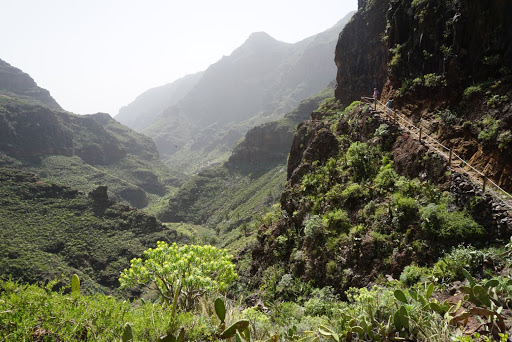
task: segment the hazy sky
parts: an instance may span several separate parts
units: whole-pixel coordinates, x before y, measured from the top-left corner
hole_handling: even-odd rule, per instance
[[[169,83],[185,75],[204,70],[224,55],[228,55],[245,41],[252,32],[264,31],[280,41],[293,43],[325,30],[332,26],[349,12],[357,9],[357,0],[187,0],[0,0],[0,58],[29,74],[40,86],[49,90],[51,94],[64,109],[80,114],[103,112],[115,115],[121,107],[130,103],[137,96],[150,88]]]

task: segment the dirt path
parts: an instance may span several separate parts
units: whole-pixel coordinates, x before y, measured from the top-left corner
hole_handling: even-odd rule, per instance
[[[379,100],[375,106],[372,98],[363,98],[361,102],[371,105],[373,110],[374,114],[378,115],[385,119],[388,123],[399,126],[403,130],[407,132],[413,137],[419,140],[428,148],[432,151],[437,153],[449,163],[449,168],[467,176],[471,181],[493,196],[507,211],[508,215],[512,217],[512,196],[499,187],[493,180],[486,177],[483,173],[472,166],[466,161],[461,158],[454,152],[434,138],[432,133],[420,123],[419,125],[413,124],[409,118],[397,111],[390,110]]]

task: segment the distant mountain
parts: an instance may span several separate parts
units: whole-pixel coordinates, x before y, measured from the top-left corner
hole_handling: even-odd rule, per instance
[[[198,82],[201,78],[203,73],[199,73],[188,75],[173,82],[162,86],[150,89],[140,95],[131,103],[120,109],[119,113],[115,116],[116,120],[138,132],[142,131],[150,125],[154,121],[155,117],[162,113],[165,109],[175,104],[185,96]]]
[[[44,94],[50,94],[45,90],[37,87],[31,78],[17,69],[3,63],[3,74],[17,74],[18,82],[1,80],[0,93],[0,166],[14,166],[34,171],[46,178],[82,191],[90,191],[100,185],[107,185],[112,199],[123,200],[136,207],[142,208],[158,200],[181,183],[181,177],[162,164],[153,141],[149,138],[122,125],[113,119],[107,114],[77,115],[57,109],[57,103],[44,104],[41,99],[45,99]],[[24,87],[12,85],[17,82],[21,84],[26,83]],[[27,91],[32,84],[33,92]],[[23,95],[18,96],[14,90]]]
[[[161,157],[168,165],[172,165],[187,171],[196,171],[213,163],[226,160],[235,143],[251,128],[259,124],[280,118],[298,105],[300,101],[319,91],[331,81],[336,71],[333,53],[339,33],[354,13],[350,13],[329,30],[294,44],[283,43],[262,32],[253,33],[242,46],[237,49],[229,56],[225,56],[206,70],[196,85],[175,105],[168,108],[157,117],[154,123],[143,131],[155,141]]]
[[[52,98],[48,90],[38,87],[35,81],[27,74],[12,66],[8,63],[0,59],[0,95],[5,94],[3,95],[20,97],[33,102],[43,104],[53,109],[62,109],[58,103]]]

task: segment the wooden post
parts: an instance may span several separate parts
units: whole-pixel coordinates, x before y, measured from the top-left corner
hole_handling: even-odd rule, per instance
[[[482,175],[483,185],[483,192],[485,192],[486,188],[486,183],[487,177],[484,175]]]
[[[451,147],[449,151],[449,155],[448,166],[451,166],[452,156],[453,147]]]
[[[422,133],[422,129],[421,122],[420,120],[419,131],[419,140],[421,143]]]

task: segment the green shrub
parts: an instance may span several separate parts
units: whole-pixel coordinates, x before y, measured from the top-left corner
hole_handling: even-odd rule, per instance
[[[351,169],[352,173],[352,177],[354,181],[359,182],[371,178],[375,173],[378,168],[379,157],[377,152],[374,148],[367,144],[362,142],[356,141],[350,145],[346,153],[346,160],[347,164]]]
[[[382,193],[387,191],[391,191],[394,189],[395,183],[398,180],[399,176],[394,170],[392,164],[387,164],[381,168],[374,180],[374,184],[378,192]]]
[[[346,233],[350,230],[351,224],[350,219],[345,211],[341,209],[336,209],[335,211],[330,211],[324,215],[323,220],[325,225],[330,231],[334,231],[338,233]]]
[[[400,276],[400,281],[408,286],[412,286],[420,282],[425,282],[430,275],[430,272],[428,268],[419,266],[415,264],[412,264],[405,267]]]
[[[445,203],[437,204],[431,203],[421,209],[421,217],[422,221],[421,226],[423,231],[433,240],[446,241],[453,243],[466,241],[470,241],[481,236],[485,233],[482,227],[474,221],[468,213],[464,211],[448,211],[447,207]]]
[[[361,105],[361,101],[354,101],[344,109],[343,114],[347,114],[352,113],[355,109],[356,108]]]
[[[451,125],[454,124],[457,117],[457,115],[456,113],[451,111],[450,109],[446,108],[447,109],[440,110],[436,112],[436,114],[441,121],[445,124],[447,125]]]
[[[497,138],[498,146],[501,150],[510,148],[510,146],[512,142],[512,131],[511,133],[510,129],[499,134]]]
[[[487,105],[488,105],[493,108],[497,108],[503,103],[508,101],[509,100],[508,96],[504,95],[500,96],[501,95],[494,95],[487,101]]]
[[[458,280],[463,280],[464,278],[462,271],[464,269],[468,270],[471,274],[481,273],[483,264],[486,257],[486,253],[471,246],[458,245],[458,247],[454,247],[450,252],[446,254],[434,264],[432,272],[435,277],[446,283]]]
[[[426,74],[423,76],[424,82],[425,87],[431,88],[436,87],[443,87],[447,85],[447,83],[444,77],[444,76],[432,73],[430,74]]]
[[[326,228],[324,220],[318,215],[314,215],[309,217],[304,221],[304,233],[306,237],[313,238],[317,235],[320,235],[324,233]]]
[[[340,196],[344,204],[349,207],[353,207],[361,203],[364,199],[368,197],[368,190],[364,189],[361,185],[357,183],[351,184],[343,190]]]
[[[478,84],[480,85],[473,85],[466,88],[463,93],[463,100],[469,100],[476,96],[476,95],[481,94],[483,90],[482,88],[482,84]]]
[[[332,317],[334,312],[337,311],[337,307],[336,303],[339,299],[335,293],[332,287],[327,286],[321,289],[314,289],[312,295],[314,296],[306,302],[304,306],[306,315],[315,316],[323,316]]]
[[[483,127],[478,136],[479,140],[485,143],[487,143],[495,139],[496,138],[500,122],[500,120],[495,119],[489,116],[485,116],[480,123],[480,126]]]
[[[404,196],[399,193],[393,195],[394,218],[401,227],[404,227],[414,222],[418,217],[418,211],[420,206],[417,200],[408,196]]]

